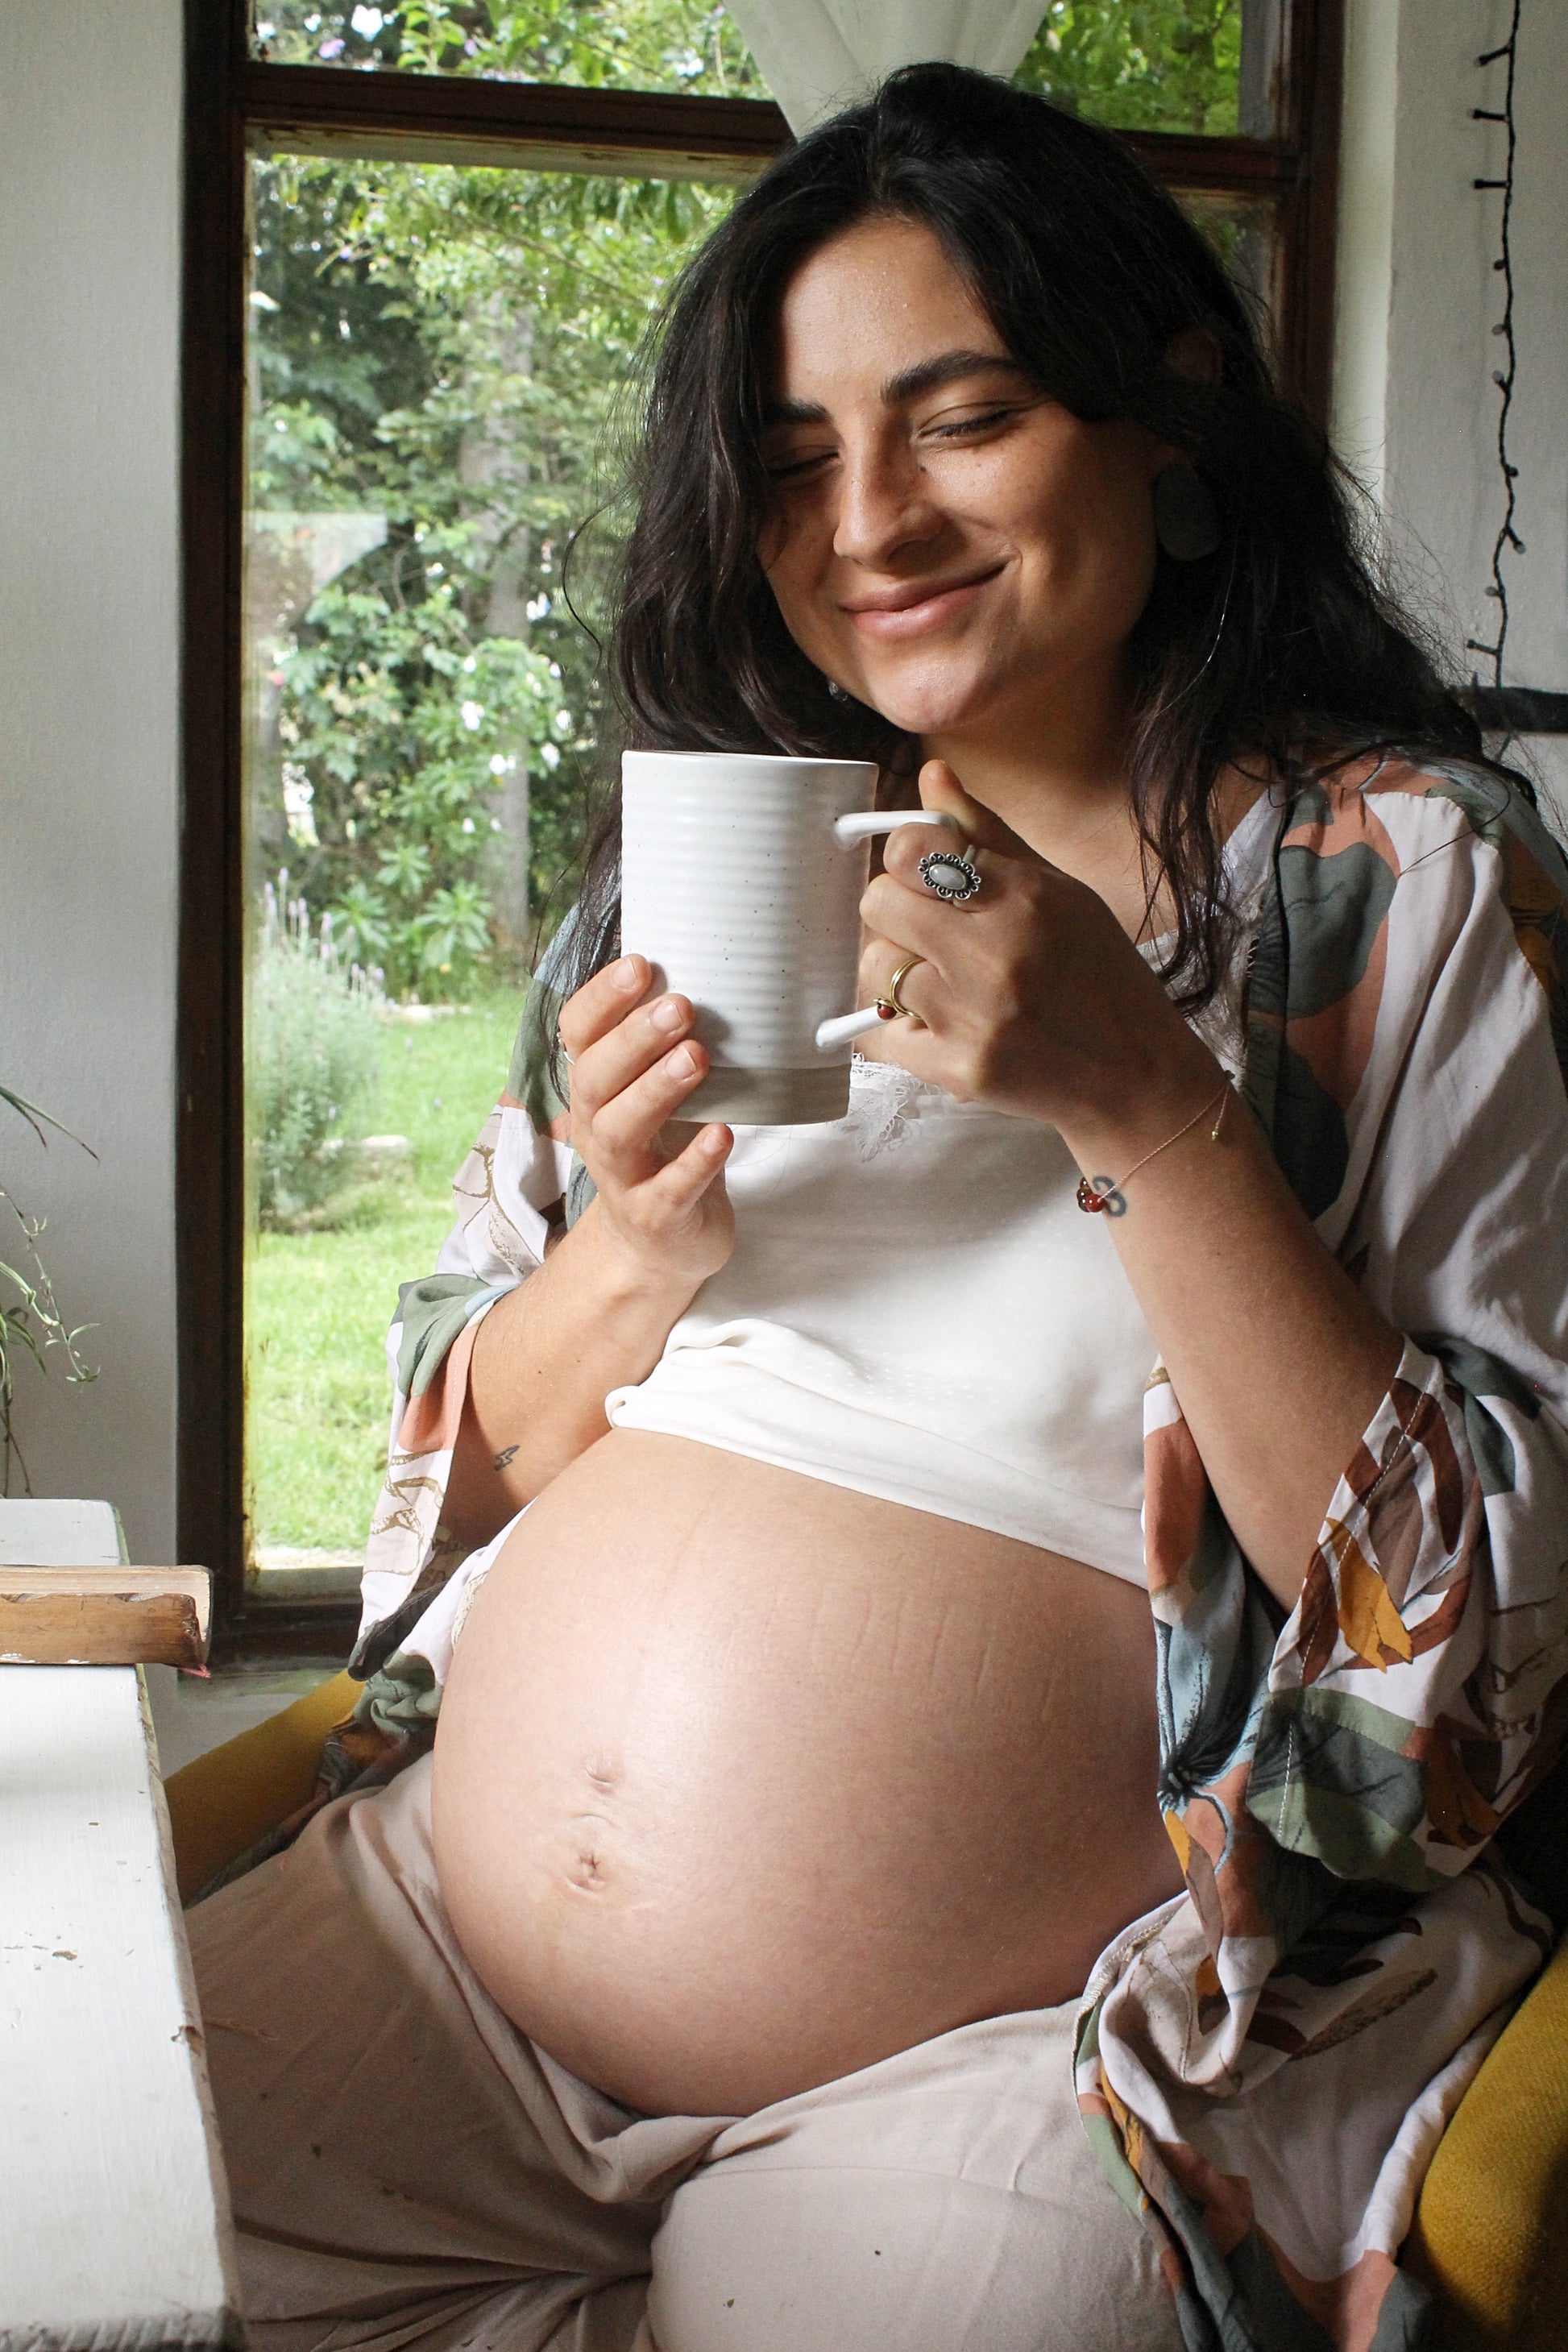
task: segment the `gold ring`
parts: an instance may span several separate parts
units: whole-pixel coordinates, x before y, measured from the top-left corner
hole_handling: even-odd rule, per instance
[[[907,1018],[917,1027],[924,1028],[926,1024],[919,1014],[902,1002],[900,992],[902,982],[911,971],[928,960],[919,955],[915,955],[907,959],[896,971],[888,986],[886,1000],[895,1013]]]

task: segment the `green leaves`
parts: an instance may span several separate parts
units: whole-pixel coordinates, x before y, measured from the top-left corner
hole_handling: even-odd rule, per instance
[[[1021,85],[1117,128],[1192,131],[1214,135],[1237,130],[1241,0],[1052,0],[1016,79]]]
[[[471,975],[487,955],[489,943],[490,902],[473,882],[460,881],[435,890],[415,919],[412,926],[421,973],[446,980],[459,971]]]
[[[335,909],[396,993],[463,996],[519,932],[519,855],[503,828],[529,809],[531,896],[539,905],[576,846],[597,752],[603,695],[596,643],[576,624],[561,589],[566,543],[603,499],[606,446],[648,321],[687,247],[729,204],[728,192],[573,175],[280,158],[255,166],[258,301],[252,304],[254,376],[263,394],[252,426],[252,506],[266,565],[252,564],[252,815],[260,855],[289,868],[314,910]],[[592,606],[616,543],[611,509],[575,567],[574,594]]]
[[[765,95],[739,34],[716,0],[408,0],[369,15],[350,0],[337,6],[309,0],[261,0],[256,29],[265,54],[277,62],[393,66],[404,71],[455,73],[593,87]]]

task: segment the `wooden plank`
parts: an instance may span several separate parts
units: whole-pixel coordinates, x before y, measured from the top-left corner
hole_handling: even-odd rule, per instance
[[[770,101],[674,93],[653,93],[380,70],[364,72],[250,62],[242,70],[239,98],[250,141],[270,152],[339,152],[371,156],[710,179],[749,178],[792,142],[782,111]]]
[[[0,2352],[199,2352],[241,2340],[228,2204],[144,1683],[135,1667],[0,1667]],[[116,1516],[107,1504],[0,1502],[0,1559],[54,1558],[112,1569],[124,1554]]]
[[[773,101],[583,88],[467,77],[248,63],[242,69],[239,102],[252,151],[741,182],[753,176],[793,142],[787,121]],[[1283,140],[1195,133],[1129,131],[1119,134],[1165,184],[1185,190],[1265,197],[1289,190],[1299,174],[1299,148]]]
[[[204,1568],[39,1566],[35,1564],[0,1567],[0,1664],[128,1665],[155,1663],[190,1668],[205,1663],[210,1622],[210,1576]]]
[[[742,184],[757,175],[771,157],[715,157],[700,149],[639,148],[577,141],[557,142],[529,133],[524,140],[450,130],[321,126],[300,120],[248,129],[246,142],[251,153],[319,156],[347,161],[357,159],[627,177],[695,181],[707,184]]]

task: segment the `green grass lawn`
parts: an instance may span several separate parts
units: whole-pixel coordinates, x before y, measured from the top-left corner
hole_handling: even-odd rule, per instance
[[[370,1132],[404,1134],[413,1145],[413,1171],[357,1184],[343,1197],[333,1224],[301,1233],[261,1233],[252,1253],[247,1303],[247,1472],[253,1497],[253,1546],[354,1551],[362,1545],[385,1460],[390,1396],[384,1348],[400,1283],[429,1272],[451,1217],[449,1181],[504,1083],[519,1011],[519,996],[509,992],[423,1024],[387,1020]]]

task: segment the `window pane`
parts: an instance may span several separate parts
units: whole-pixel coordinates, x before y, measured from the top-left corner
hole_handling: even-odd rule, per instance
[[[592,642],[562,601],[566,541],[600,498],[600,459],[636,347],[679,259],[733,200],[730,189],[562,174],[279,157],[254,163],[247,547],[247,848],[252,929],[247,997],[247,1094],[254,1215],[247,1297],[247,1453],[253,1559],[273,1598],[352,1582],[384,1458],[389,1391],[381,1365],[398,1282],[430,1271],[450,1216],[449,1180],[503,1083],[534,924],[574,848],[599,730],[601,688]],[[574,558],[573,599],[590,619],[618,516],[601,516]]]
[[[1016,79],[1021,85],[1117,128],[1217,134],[1269,135],[1276,124],[1284,0],[1052,0]]]
[[[1215,247],[1230,275],[1253,300],[1267,340],[1278,331],[1279,228],[1277,208],[1273,202],[1225,194],[1179,191],[1178,198],[1183,209]]]
[[[456,74],[573,86],[765,98],[767,94],[733,22],[714,0],[525,0],[522,5],[503,5],[503,0],[405,0],[405,5],[320,5],[320,0],[256,0],[252,52],[272,62]]]
[[[252,52],[273,62],[457,74],[594,87],[760,97],[768,95],[732,19],[710,0],[537,0],[513,6],[498,0],[410,0],[384,7],[351,0],[258,0]],[[1275,127],[1285,0],[1048,0],[1037,35],[1016,77],[1019,83],[1117,127],[1268,136]]]

